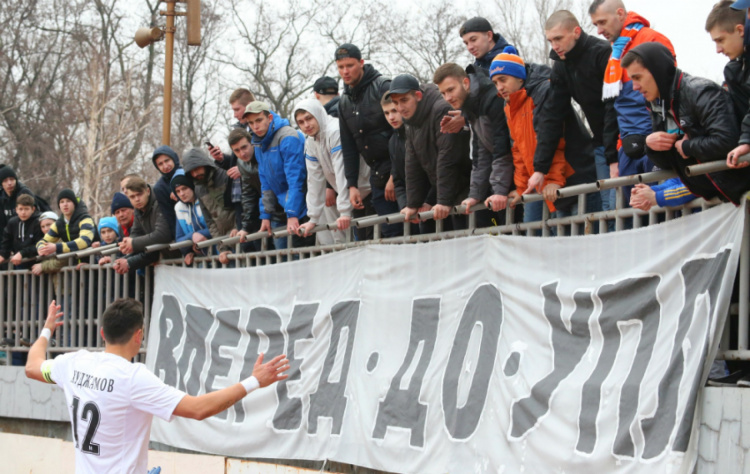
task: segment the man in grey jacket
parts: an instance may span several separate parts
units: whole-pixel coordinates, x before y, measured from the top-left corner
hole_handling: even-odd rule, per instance
[[[510,134],[506,120],[503,100],[498,97],[494,83],[481,71],[477,71],[473,65],[465,70],[455,63],[446,63],[435,71],[433,81],[438,87],[443,97],[455,110],[459,110],[467,119],[472,131],[472,167],[469,196],[462,202],[468,215],[471,207],[481,202],[486,202],[488,208],[495,212],[504,210],[507,206],[507,197],[513,184],[513,163]],[[451,116],[445,116],[442,123],[451,120]],[[480,225],[488,225],[488,221]]]

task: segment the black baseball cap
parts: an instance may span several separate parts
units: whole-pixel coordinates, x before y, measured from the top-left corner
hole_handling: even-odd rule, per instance
[[[488,20],[482,17],[474,17],[464,22],[459,31],[459,36],[463,37],[465,34],[473,32],[494,32],[492,27]]]
[[[328,76],[322,76],[315,81],[313,88],[314,92],[325,95],[334,95],[339,93],[338,84],[336,80]]]
[[[419,81],[413,76],[409,74],[402,74],[397,76],[391,81],[390,88],[386,97],[390,97],[391,94],[404,94],[413,91],[419,90],[420,86]]]
[[[346,43],[341,45],[336,49],[335,54],[335,60],[338,60],[346,58],[353,58],[361,61],[362,57],[360,49],[356,46],[350,43]]]

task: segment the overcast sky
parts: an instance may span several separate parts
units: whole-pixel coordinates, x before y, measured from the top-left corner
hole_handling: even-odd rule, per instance
[[[723,69],[728,60],[725,56],[716,53],[714,44],[704,29],[706,17],[717,0],[625,0],[625,4],[629,11],[634,11],[650,21],[651,27],[667,36],[675,47],[679,67],[690,74],[705,77],[718,82],[723,81]]]

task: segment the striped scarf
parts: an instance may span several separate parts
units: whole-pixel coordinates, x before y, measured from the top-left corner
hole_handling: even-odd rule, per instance
[[[605,100],[618,97],[622,87],[622,81],[623,71],[620,63],[623,53],[631,41],[644,26],[642,23],[631,23],[623,28],[620,35],[612,45],[612,53],[607,65],[604,78],[603,94],[602,99]]]

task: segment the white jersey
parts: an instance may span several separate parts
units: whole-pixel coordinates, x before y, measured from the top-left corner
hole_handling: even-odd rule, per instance
[[[42,370],[48,380],[56,383],[64,390],[70,414],[76,453],[76,473],[130,473],[145,474],[148,470],[147,462],[149,438],[153,414],[169,422],[173,417],[173,412],[185,393],[163,383],[141,363],[132,363],[120,356],[103,352],[80,351],[65,354],[44,363]]]

